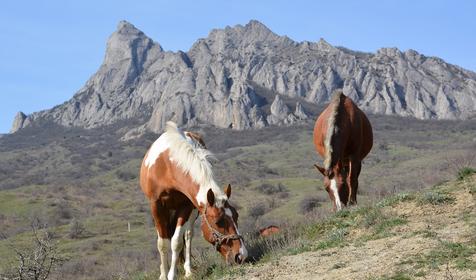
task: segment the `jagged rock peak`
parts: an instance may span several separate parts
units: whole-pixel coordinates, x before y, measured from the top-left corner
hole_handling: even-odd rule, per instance
[[[132,24],[127,21],[123,20],[122,20],[118,23],[116,31],[117,33],[135,35],[145,35],[142,31],[137,28]]]
[[[283,37],[279,36],[272,31],[266,26],[262,23],[256,20],[251,20],[244,26],[239,24],[232,27],[227,27],[224,29],[213,29],[209,34],[208,38],[213,40],[218,41],[224,37],[232,38],[232,39],[237,41],[237,43],[244,43],[270,41],[287,39],[287,37]]]
[[[317,43],[318,49],[321,50],[328,51],[332,51],[337,50],[337,49],[322,38],[320,38],[320,39]]]
[[[250,20],[245,26],[245,29],[249,31],[262,32],[269,33],[273,33],[268,27],[259,21],[252,19],[254,20]]]
[[[308,119],[309,117],[304,108],[300,102],[297,102],[294,114],[298,119],[303,120]]]
[[[22,128],[23,128],[24,123],[27,118],[27,115],[26,115],[21,111],[17,113],[15,117],[11,128],[10,133],[14,133]]]
[[[279,119],[283,119],[286,118],[289,113],[289,109],[288,107],[282,99],[281,99],[279,94],[276,94],[275,98],[271,106],[270,111],[271,109],[271,114],[279,118]]]
[[[122,20],[124,21],[120,21],[115,32],[110,35],[107,45],[105,60],[105,64],[117,63],[121,63],[122,60],[131,58],[139,52],[149,49],[153,46],[159,52],[163,51],[162,47],[151,39],[129,22]]]

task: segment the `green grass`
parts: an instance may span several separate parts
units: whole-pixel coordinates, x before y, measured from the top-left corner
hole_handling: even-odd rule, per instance
[[[413,279],[407,272],[403,271],[398,271],[393,274],[389,276],[385,275],[380,277],[375,278],[371,278],[369,279],[376,280],[411,280]]]
[[[455,199],[455,198],[446,192],[439,190],[429,190],[431,191],[427,191],[420,195],[419,199],[418,197],[418,202],[421,204],[429,204],[434,205],[449,204],[454,203]]]
[[[345,242],[345,237],[348,233],[348,231],[344,228],[337,228],[328,233],[324,241],[320,241],[314,248],[317,250],[322,250],[330,248],[343,246]]]
[[[407,220],[402,217],[396,217],[392,214],[387,214],[382,211],[381,205],[376,207],[370,207],[362,208],[360,211],[362,214],[360,225],[370,231],[370,233],[365,235],[357,241],[362,242],[383,238],[391,235],[393,233],[391,231],[394,227],[406,224]]]
[[[472,174],[476,174],[476,169],[469,167],[465,167],[461,169],[458,172],[457,176],[458,180],[463,180],[468,177],[472,175]]]
[[[454,263],[455,267],[460,270],[476,270],[476,263],[470,258],[476,254],[476,242],[464,243],[444,241],[440,241],[438,246],[425,254],[420,254],[403,262],[405,264],[413,264],[414,268],[418,269],[422,268],[439,269],[444,265],[450,263]]]
[[[402,192],[383,199],[376,204],[377,207],[382,207],[393,206],[401,202],[414,200],[415,199],[415,195],[411,193],[403,192]]]

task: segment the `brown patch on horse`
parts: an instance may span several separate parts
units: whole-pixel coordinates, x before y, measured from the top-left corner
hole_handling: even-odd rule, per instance
[[[274,225],[270,225],[270,226],[263,228],[259,230],[259,233],[261,237],[268,237],[272,235],[276,234],[280,232],[280,228],[279,227]]]
[[[186,135],[194,140],[199,143],[202,147],[202,148],[207,149],[207,148],[203,139],[201,135],[197,133],[193,132],[188,132],[188,131],[184,133]]]

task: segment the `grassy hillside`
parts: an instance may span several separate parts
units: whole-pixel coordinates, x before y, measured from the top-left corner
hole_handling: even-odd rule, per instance
[[[138,171],[142,157],[157,135],[149,134],[131,141],[120,141],[127,123],[112,127],[88,130],[63,128],[54,126],[28,129],[0,138],[0,273],[7,272],[16,262],[14,249],[31,246],[31,223],[39,225],[51,234],[61,253],[67,259],[55,274],[56,278],[93,279],[109,279],[139,277],[156,273],[159,263],[155,245],[156,238],[146,201],[138,186]],[[240,215],[240,228],[247,233],[269,224],[285,225],[311,219],[316,220],[329,216],[331,205],[322,186],[321,179],[311,165],[321,160],[315,152],[312,143],[313,122],[304,125],[284,128],[274,127],[243,132],[206,128],[193,129],[203,134],[207,145],[218,156],[214,166],[219,184],[233,183],[232,201],[238,208]],[[381,116],[371,116],[375,137],[374,149],[364,163],[358,196],[359,204],[364,207],[395,193],[418,190],[452,178],[462,166],[474,164],[476,145],[476,125],[474,121],[461,122],[423,121]],[[219,260],[212,247],[205,243],[197,230],[196,237],[195,264]],[[72,238],[72,228],[79,223],[85,230]],[[128,222],[132,229],[128,233]]]
[[[203,276],[213,279],[383,279],[476,279],[476,171],[472,170],[472,174],[458,180],[435,186],[420,192],[403,192],[386,198],[374,205],[347,209],[321,220],[296,225],[269,239],[257,239],[252,244],[252,248],[259,248],[264,254],[257,263],[231,268],[216,266],[211,270],[202,270],[202,274],[197,279]]]

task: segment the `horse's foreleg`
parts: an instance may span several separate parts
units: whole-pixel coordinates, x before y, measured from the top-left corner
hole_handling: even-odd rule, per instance
[[[359,160],[352,160],[350,163],[349,173],[347,179],[347,183],[349,187],[349,203],[350,205],[357,204],[357,198],[358,182],[358,178],[360,174],[361,170],[361,161]]]
[[[161,261],[160,268],[161,273],[160,274],[160,280],[166,280],[169,269],[168,257],[168,253],[170,246],[170,237],[168,231],[168,218],[167,220],[168,212],[166,209],[159,209],[158,203],[155,201],[150,201],[151,210],[151,214],[152,214],[157,232],[157,248],[159,252]]]
[[[160,266],[160,272],[161,270],[160,276],[160,280],[165,280],[167,279],[167,275],[169,271],[168,253],[170,246],[170,239],[160,237],[160,233],[158,233],[158,236],[157,245],[160,256],[161,263]]]
[[[173,235],[171,239],[171,248],[172,254],[169,273],[168,274],[168,280],[172,280],[176,278],[177,264],[179,257],[184,245],[184,235],[185,231],[189,228],[190,221],[189,220],[193,206],[190,207],[185,207],[181,209],[177,216],[177,221],[175,230]]]
[[[191,246],[193,234],[193,229],[195,221],[198,215],[198,210],[194,209],[191,213],[188,224],[188,228],[186,228],[184,233],[185,245],[185,260],[184,264],[185,276],[187,278],[192,276],[191,265]]]

